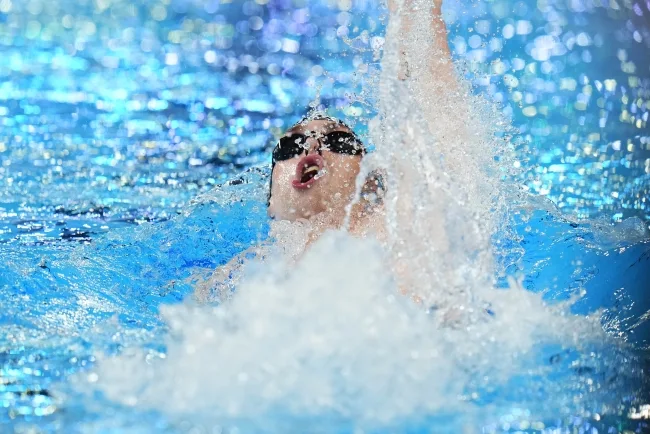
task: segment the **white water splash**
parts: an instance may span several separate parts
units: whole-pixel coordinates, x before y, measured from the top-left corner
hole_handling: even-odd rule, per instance
[[[307,417],[346,421],[360,427],[377,427],[406,419],[451,412],[476,417],[485,412],[474,404],[480,393],[478,383],[488,382],[493,389],[504,385],[513,373],[523,374],[527,368],[543,374],[544,368],[534,367],[528,355],[540,343],[560,343],[575,346],[598,329],[596,324],[553,313],[541,304],[540,297],[517,287],[494,294],[490,308],[499,313],[494,318],[483,311],[482,320],[457,329],[449,321],[443,325],[405,297],[396,294],[395,284],[386,266],[386,256],[378,242],[351,238],[345,233],[330,232],[313,245],[295,268],[281,260],[261,265],[240,285],[238,295],[226,306],[215,308],[188,305],[166,307],[162,313],[171,330],[165,360],[139,351],[128,351],[121,356],[100,359],[92,377],[110,399],[143,409],[155,409],[177,418],[190,418],[217,423],[268,418],[277,413],[296,420]]]
[[[379,117],[371,127],[378,151],[368,158],[367,172],[378,167],[387,172],[388,190],[386,201],[389,240],[387,250],[373,239],[359,240],[340,232],[328,232],[302,255],[291,240],[302,227],[276,225],[278,241],[265,263],[249,263],[232,300],[217,308],[187,304],[163,308],[163,315],[171,330],[165,358],[130,350],[117,357],[100,358],[91,379],[110,399],[135,408],[158,410],[175,420],[188,419],[208,424],[242,425],[242,421],[267,421],[262,432],[284,432],[287,425],[269,422],[274,417],[291,421],[292,428],[314,424],[327,433],[343,422],[359,428],[398,426],[400,422],[450,414],[463,418],[462,426],[450,425],[435,432],[478,432],[481,425],[507,411],[511,405],[528,406],[536,417],[557,416],[560,411],[579,411],[590,398],[569,373],[546,379],[555,367],[542,363],[545,347],[576,350],[607,341],[596,319],[569,315],[564,306],[546,307],[539,295],[528,293],[513,281],[509,290],[495,290],[490,238],[505,216],[503,184],[494,157],[506,153],[492,135],[495,130],[507,127],[487,108],[461,88],[436,105],[411,82],[401,83],[396,80],[399,63],[395,23],[388,28],[379,96]],[[530,390],[544,390],[543,400],[538,393],[509,395],[513,377]],[[411,74],[419,74],[420,85],[426,78],[422,65],[412,64]],[[398,293],[405,288],[424,302],[419,305]],[[392,271],[397,263],[408,271],[395,277]],[[427,43],[422,40],[405,40],[405,44]],[[416,26],[427,22],[423,14]]]

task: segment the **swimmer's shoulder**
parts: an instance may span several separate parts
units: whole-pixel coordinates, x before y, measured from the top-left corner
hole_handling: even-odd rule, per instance
[[[383,204],[379,205],[374,205],[363,210],[358,213],[355,218],[351,219],[350,233],[356,236],[363,237],[374,237],[383,243],[387,241],[387,233],[384,206]]]

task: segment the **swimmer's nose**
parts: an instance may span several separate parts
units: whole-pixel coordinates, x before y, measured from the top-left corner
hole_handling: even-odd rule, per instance
[[[308,138],[306,143],[307,145],[307,155],[315,153],[320,153],[320,145],[321,147],[319,140],[316,139],[312,137]]]

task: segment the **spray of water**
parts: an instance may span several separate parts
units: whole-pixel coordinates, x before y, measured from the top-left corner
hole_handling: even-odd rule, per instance
[[[272,261],[252,272],[225,309],[186,305],[164,308],[163,315],[171,330],[165,359],[135,351],[101,361],[93,375],[109,398],[131,406],[157,409],[178,417],[191,417],[222,423],[280,415],[352,422],[361,426],[383,425],[408,418],[447,412],[472,413],[484,382],[495,388],[506,385],[511,374],[533,366],[526,356],[539,341],[561,341],[576,347],[584,334],[596,331],[592,324],[560,315],[554,317],[555,326],[539,329],[540,324],[547,324],[552,314],[543,308],[539,298],[516,287],[491,300],[492,308],[501,313],[464,329],[450,326],[440,327],[429,314],[407,298],[397,295],[384,250],[378,243],[350,238],[343,232],[325,234],[306,254],[296,268],[283,260]],[[530,313],[522,319],[514,308]],[[534,368],[541,375],[546,368]]]
[[[617,394],[570,370],[589,361],[588,351],[608,343],[596,315],[590,318],[569,315],[565,305],[546,306],[539,295],[526,292],[515,279],[507,290],[494,290],[494,261],[490,243],[497,227],[507,219],[505,204],[509,196],[497,159],[507,159],[508,147],[494,134],[508,128],[488,105],[471,96],[465,86],[449,76],[442,81],[430,72],[448,67],[431,26],[431,11],[426,1],[415,0],[395,7],[413,9],[406,33],[394,13],[388,28],[377,95],[379,116],[369,126],[378,150],[367,158],[365,173],[378,168],[386,172],[385,216],[388,235],[386,242],[354,238],[344,231],[329,231],[303,251],[309,240],[310,224],[279,222],[273,227],[274,244],[265,249],[265,261],[253,260],[243,266],[234,297],[218,307],[191,304],[164,307],[162,314],[170,329],[165,355],[131,349],[116,357],[99,357],[96,369],[87,378],[109,398],[128,406],[159,411],[176,420],[189,418],[205,426],[236,425],[241,429],[282,432],[288,427],[319,425],[325,432],[344,426],[371,428],[396,426],[450,416],[456,420],[435,432],[473,432],[515,406],[528,408],[528,419],[591,411],[593,402],[617,401]],[[410,56],[426,46],[430,56]]]

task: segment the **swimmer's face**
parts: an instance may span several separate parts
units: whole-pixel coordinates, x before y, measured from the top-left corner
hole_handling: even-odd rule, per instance
[[[286,220],[308,219],[313,216],[326,212],[337,214],[343,214],[346,206],[353,200],[356,187],[356,179],[360,171],[361,155],[350,155],[331,151],[322,146],[323,141],[309,136],[310,131],[322,136],[332,132],[351,132],[347,127],[327,120],[315,120],[296,126],[286,132],[285,136],[298,133],[308,136],[304,152],[292,158],[276,162],[272,175],[272,188],[268,211],[269,215],[277,219]]]

